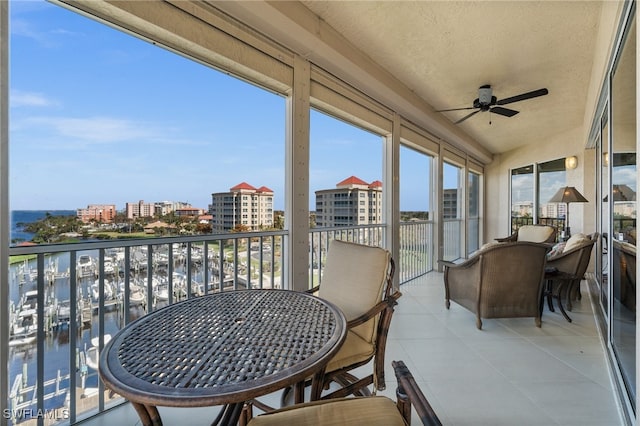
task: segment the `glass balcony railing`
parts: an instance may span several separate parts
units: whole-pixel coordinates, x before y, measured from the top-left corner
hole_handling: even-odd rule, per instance
[[[122,398],[107,391],[98,376],[98,359],[100,351],[112,336],[132,320],[168,304],[214,292],[248,288],[284,288],[283,274],[286,264],[283,253],[288,235],[286,231],[239,233],[92,242],[16,247],[10,247],[10,338],[8,342],[10,357],[10,424],[54,424],[60,420],[73,424],[123,402]],[[405,282],[433,270],[433,223],[426,221],[402,223],[399,268],[400,282]],[[319,283],[329,240],[338,239],[379,246],[384,244],[385,225],[313,229],[310,235],[309,260],[310,284]]]

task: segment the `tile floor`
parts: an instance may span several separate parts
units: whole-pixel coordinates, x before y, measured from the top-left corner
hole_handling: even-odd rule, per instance
[[[450,311],[445,308],[442,273],[431,273],[400,287],[403,294],[392,321],[387,348],[387,389],[382,393],[394,399],[395,379],[390,364],[392,360],[404,360],[444,425],[509,425],[615,426],[624,424],[615,395],[603,348],[586,289],[581,301],[576,302],[570,315],[574,323],[568,323],[559,312],[549,312],[545,306],[542,328],[535,327],[533,318],[483,320],[483,330],[476,330],[474,314],[452,302]],[[215,407],[192,409],[159,408],[165,425],[208,425],[217,411]],[[112,425],[140,425],[137,416],[129,404],[124,404],[84,423],[91,426]]]

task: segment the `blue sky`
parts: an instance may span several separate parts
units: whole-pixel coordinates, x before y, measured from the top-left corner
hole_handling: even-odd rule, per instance
[[[10,6],[10,197],[11,209],[77,209],[92,204],[114,204],[122,210],[126,202],[185,201],[196,207],[207,208],[213,192],[223,192],[244,180],[255,187],[266,186],[274,190],[276,209],[284,208],[284,174],[285,102],[283,98],[45,1],[11,1]],[[311,112],[310,182],[312,190],[331,188],[353,174],[368,182],[382,179],[382,141],[380,137],[318,112]],[[408,178],[403,183],[402,210],[427,210],[428,204],[425,194],[428,177],[428,166],[424,156],[407,152],[402,159]]]

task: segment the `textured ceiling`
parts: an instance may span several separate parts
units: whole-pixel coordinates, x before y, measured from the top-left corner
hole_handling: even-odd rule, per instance
[[[343,36],[354,46],[391,73],[436,110],[471,106],[481,85],[490,84],[496,97],[502,99],[541,88],[548,88],[549,95],[506,105],[521,112],[510,118],[482,111],[457,126],[493,153],[505,152],[583,126],[585,109],[602,3],[594,1],[553,2],[547,1],[511,1],[507,2],[485,1],[383,1],[379,2],[357,1],[302,1],[305,6]],[[450,121],[455,122],[471,111],[443,112]]]

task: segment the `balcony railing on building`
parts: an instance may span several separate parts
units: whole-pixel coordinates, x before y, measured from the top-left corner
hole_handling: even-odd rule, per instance
[[[136,318],[168,304],[214,292],[248,288],[283,288],[286,264],[284,254],[288,232],[274,232],[217,234],[182,237],[165,237],[134,240],[116,240],[10,248],[11,339],[8,343],[10,355],[10,411],[13,424],[49,424],[48,419],[65,419],[72,424],[124,401],[117,396],[109,394],[98,377],[97,362],[100,350],[117,331]],[[400,282],[406,282],[433,270],[433,224],[428,221],[412,221],[400,225],[401,243],[398,269]],[[310,233],[309,262],[310,285],[320,282],[327,248],[332,238],[372,245],[383,245],[385,225],[373,225],[315,229]],[[28,418],[35,412],[46,414],[35,419]]]

